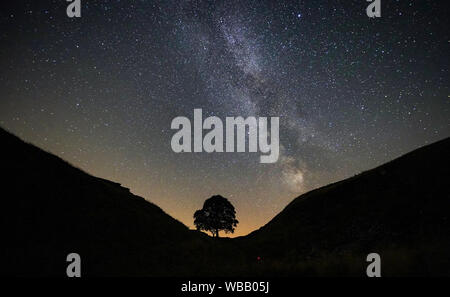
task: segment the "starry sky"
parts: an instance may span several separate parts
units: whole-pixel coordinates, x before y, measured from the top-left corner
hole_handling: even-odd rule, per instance
[[[81,0],[81,18],[67,18],[65,0],[48,1],[9,1],[1,4],[0,23],[0,126],[28,141],[61,157],[90,174],[118,182],[155,204],[174,217],[193,229],[193,213],[202,207],[204,200],[215,194],[227,197],[236,208],[239,224],[234,235],[244,235],[268,222],[294,198],[312,189],[358,174],[424,145],[450,136],[449,47],[450,43],[448,18],[449,10],[444,1],[382,1],[382,18],[368,18],[365,11],[369,3],[363,0],[305,1],[173,1],[93,1]],[[179,115],[193,119],[193,108],[203,108],[203,117],[252,116],[280,116],[280,159],[271,165],[259,163],[260,153],[174,153],[169,145],[175,131],[170,129],[171,120]]]

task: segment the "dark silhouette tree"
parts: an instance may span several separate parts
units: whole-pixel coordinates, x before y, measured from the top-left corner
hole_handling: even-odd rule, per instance
[[[236,214],[235,210],[232,204],[225,198],[219,195],[215,195],[205,201],[202,209],[198,210],[194,213],[194,223],[197,229],[197,230],[201,230],[211,232],[214,237],[219,237],[219,231],[223,230],[226,233],[233,233],[235,228],[239,222],[236,218],[235,214]]]

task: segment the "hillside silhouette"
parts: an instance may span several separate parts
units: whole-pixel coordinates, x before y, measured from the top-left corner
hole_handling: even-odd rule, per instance
[[[448,184],[450,174],[449,163],[450,142],[449,138],[419,149],[383,165],[348,179],[314,190],[295,199],[269,223],[246,236],[237,238],[212,238],[203,233],[191,230],[162,211],[159,207],[135,195],[119,184],[89,175],[59,158],[23,141],[0,128],[1,161],[4,174],[1,180],[2,202],[2,236],[0,273],[4,275],[65,275],[67,254],[75,252],[82,256],[82,276],[114,275],[137,276],[222,276],[365,275],[365,256],[372,251],[381,254],[383,275],[450,275],[450,198]]]
[[[310,270],[318,267],[331,274],[358,274],[367,264],[358,261],[370,252],[376,252],[381,255],[384,271],[393,275],[450,275],[450,165],[450,137],[435,143],[416,150],[383,165],[350,178],[309,192],[295,199],[281,212],[263,227],[247,236],[246,240],[251,241],[253,246],[259,246],[258,253],[272,259],[275,264],[293,262],[300,267],[293,266],[286,271]]]
[[[161,275],[170,274],[172,269],[177,270],[177,257],[180,253],[181,246],[177,244],[195,237],[201,238],[203,234],[189,230],[186,226],[168,215],[155,205],[133,194],[127,189],[114,182],[92,176],[76,168],[59,158],[23,141],[0,128],[1,150],[1,161],[4,174],[1,181],[2,195],[2,260],[1,271],[6,274],[19,275],[65,275],[65,258],[68,253],[75,252],[81,255],[85,275],[117,275],[152,274]]]

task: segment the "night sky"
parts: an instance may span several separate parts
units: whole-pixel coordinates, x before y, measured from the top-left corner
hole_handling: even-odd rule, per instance
[[[372,168],[414,149],[450,136],[449,47],[449,10],[444,1],[382,1],[382,18],[368,18],[366,14],[367,1],[261,1],[82,1],[81,18],[67,18],[65,0],[52,1],[10,1],[3,3],[0,16],[0,125],[23,139],[55,154],[93,175],[119,182],[193,229],[193,211],[201,208],[204,200],[215,194],[227,197],[236,208],[239,224],[234,235],[243,235],[265,224],[299,194]],[[174,153],[169,145],[175,130],[170,129],[171,120],[179,115],[193,119],[193,108],[203,108],[203,118],[214,115],[223,119],[227,116],[280,116],[280,158],[276,164],[259,163],[260,153]]]

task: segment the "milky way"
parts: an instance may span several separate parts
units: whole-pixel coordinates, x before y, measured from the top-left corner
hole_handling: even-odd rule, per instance
[[[65,15],[66,1],[32,1],[9,3],[1,9],[0,84],[1,88],[0,125],[23,138],[63,158],[91,174],[119,182],[135,193],[162,207],[167,212],[192,228],[194,211],[200,208],[205,199],[215,194],[224,195],[235,205],[240,223],[235,234],[243,235],[267,222],[299,194],[372,168],[420,146],[450,136],[449,61],[448,7],[437,1],[382,1],[382,17],[370,19],[366,14],[367,1],[82,1],[82,17],[71,19]],[[205,153],[175,154],[169,145],[174,131],[170,129],[171,120],[178,116],[193,117],[193,108],[202,108],[204,116],[273,116],[280,117],[280,160],[274,164],[260,164],[259,153]]]

